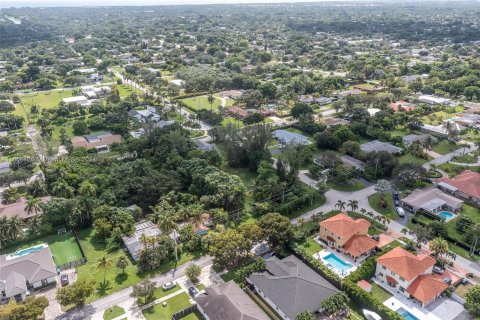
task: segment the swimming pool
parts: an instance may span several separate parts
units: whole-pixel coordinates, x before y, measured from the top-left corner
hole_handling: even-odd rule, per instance
[[[336,269],[342,272],[346,272],[347,271],[353,267],[353,265],[349,263],[344,261],[333,253],[329,253],[329,254],[325,256],[322,258],[327,265],[329,264],[335,268]]]
[[[11,259],[23,256],[31,253],[36,252],[41,250],[47,246],[46,244],[41,244],[39,245],[20,250],[15,252],[8,255],[10,259]]]
[[[442,211],[437,214],[437,215],[443,219],[443,220],[448,221],[454,218],[456,216],[452,213],[447,211]]]
[[[397,311],[404,319],[409,320],[419,320],[419,319],[403,308],[399,308]]]

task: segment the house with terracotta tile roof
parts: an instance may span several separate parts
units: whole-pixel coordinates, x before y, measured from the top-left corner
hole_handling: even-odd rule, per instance
[[[465,170],[454,178],[444,177],[435,180],[435,185],[440,189],[458,198],[470,201],[480,205],[480,173],[474,172],[469,170]]]
[[[352,256],[355,260],[362,256],[367,256],[377,248],[378,242],[372,239],[371,238],[368,233],[369,227],[371,226],[370,222],[364,219],[354,219],[343,213],[341,213],[320,222],[319,238],[325,242],[329,247],[341,250],[345,254]]]
[[[376,278],[380,281],[387,284],[391,289],[393,289],[409,298],[415,299],[421,303],[423,308],[440,296],[449,286],[448,281],[445,281],[446,276],[432,273],[436,260],[430,256],[423,254],[414,254],[400,247],[396,247],[380,257],[375,261],[377,262],[375,274]]]
[[[415,105],[405,101],[401,100],[389,104],[389,108],[395,111],[396,112],[400,110],[402,110],[406,112],[409,112],[414,110],[416,106]]]

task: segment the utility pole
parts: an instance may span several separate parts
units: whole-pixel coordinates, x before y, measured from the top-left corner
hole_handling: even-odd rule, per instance
[[[474,255],[476,248],[478,240],[478,237],[475,237],[472,242],[472,244],[469,254],[470,256]]]

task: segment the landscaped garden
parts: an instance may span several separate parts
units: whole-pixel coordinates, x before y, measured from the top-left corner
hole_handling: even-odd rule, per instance
[[[355,179],[352,179],[346,183],[342,183],[331,181],[327,182],[327,185],[326,185],[328,189],[332,189],[340,191],[349,192],[357,191],[365,188],[365,185],[363,184],[359,181]]]
[[[142,311],[144,315],[147,320],[170,319],[174,313],[178,312],[187,308],[191,306],[190,299],[187,293],[183,292],[165,301],[166,303],[166,307],[161,303],[155,305]],[[189,319],[195,319],[194,317]]]
[[[395,211],[394,203],[392,194],[387,194],[384,196],[384,200],[386,204],[386,206],[384,207],[380,205],[381,201],[381,195],[380,193],[376,193],[368,197],[368,201],[370,205],[374,210],[383,215],[392,219],[396,219],[399,217],[398,216]]]
[[[460,146],[453,142],[447,140],[443,140],[438,143],[439,144],[434,145],[432,149],[433,151],[442,155],[450,153],[460,148]]]
[[[323,247],[315,240],[316,234],[315,234],[308,237],[301,243],[298,246],[306,251],[309,255],[313,255],[317,253],[323,249]]]

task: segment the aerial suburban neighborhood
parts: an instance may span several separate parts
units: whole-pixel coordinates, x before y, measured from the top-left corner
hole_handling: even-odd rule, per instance
[[[274,3],[218,1],[168,5],[162,0],[144,2],[101,0],[97,3],[51,0],[49,5],[15,0],[0,3],[0,320],[330,320],[480,320],[480,3],[476,1],[335,1]]]

